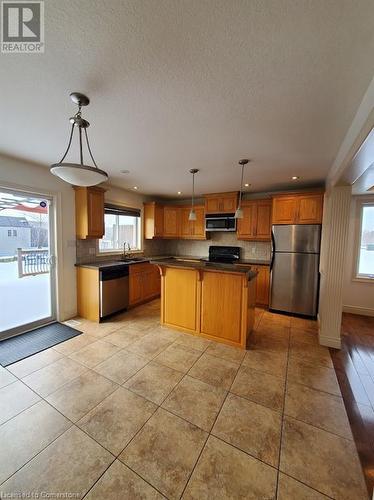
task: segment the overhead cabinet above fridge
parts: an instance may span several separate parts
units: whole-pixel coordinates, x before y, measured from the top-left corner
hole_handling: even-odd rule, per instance
[[[310,192],[312,193],[285,194],[273,196],[272,213],[272,224],[283,224],[287,225],[294,224],[322,224],[323,200],[323,193],[319,192]]]

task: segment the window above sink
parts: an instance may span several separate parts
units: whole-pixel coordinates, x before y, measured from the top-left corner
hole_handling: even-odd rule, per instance
[[[141,213],[139,209],[132,209],[124,207],[107,204],[105,205],[104,220],[105,231],[103,238],[98,241],[98,254],[118,253],[122,253],[126,242],[130,247],[129,252],[138,252],[142,250],[141,245]],[[136,258],[129,257],[128,260],[134,261]]]

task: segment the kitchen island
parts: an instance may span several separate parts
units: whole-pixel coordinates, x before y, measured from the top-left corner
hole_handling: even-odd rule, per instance
[[[256,293],[255,283],[257,273],[243,266],[230,264],[222,264],[210,262],[191,262],[174,259],[163,259],[150,262],[160,268],[161,280],[161,324],[166,326],[237,347],[246,348],[247,336],[252,329],[254,324]]]

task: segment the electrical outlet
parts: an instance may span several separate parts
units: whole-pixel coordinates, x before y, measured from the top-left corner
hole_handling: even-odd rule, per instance
[[[253,246],[251,250],[252,254],[252,255],[256,254],[256,248],[254,247]]]

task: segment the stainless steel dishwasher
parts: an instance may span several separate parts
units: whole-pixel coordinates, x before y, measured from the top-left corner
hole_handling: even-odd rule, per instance
[[[100,270],[100,319],[127,308],[129,303],[129,265],[121,265],[108,269]]]

